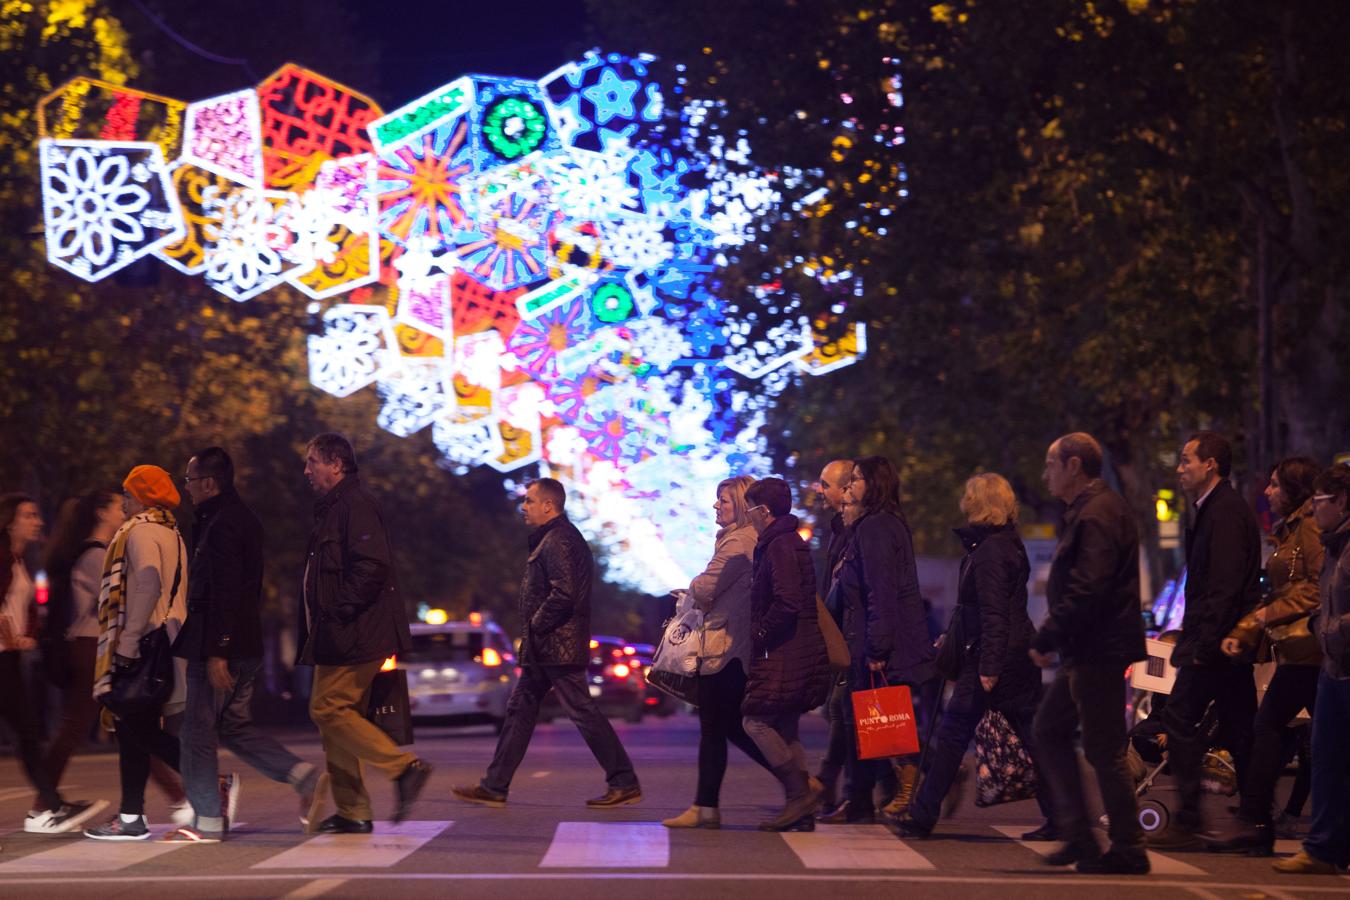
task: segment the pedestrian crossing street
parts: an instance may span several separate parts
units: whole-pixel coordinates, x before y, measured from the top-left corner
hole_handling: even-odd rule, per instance
[[[707,861],[714,848],[756,871],[790,872],[794,863],[801,871],[931,872],[954,869],[953,861],[967,856],[953,840],[900,841],[883,825],[830,826],[805,833],[769,834],[747,829],[712,832],[672,831],[655,822],[559,822],[551,834],[474,834],[474,822],[410,821],[398,825],[377,821],[374,835],[303,835],[250,830],[242,824],[226,843],[217,845],[168,844],[156,840],[168,827],[157,827],[153,839],[142,842],[102,842],[73,837],[39,838],[17,841],[11,834],[0,857],[0,886],[8,876],[86,876],[102,873],[136,874],[174,854],[174,862],[186,862],[179,854],[194,854],[191,862],[232,872],[275,873],[422,869],[465,862],[492,865],[494,853],[515,852],[513,866],[529,863],[532,852],[537,869],[668,870],[676,860],[681,871],[697,871],[699,859]],[[980,825],[970,829],[982,847],[1001,844],[1013,854],[1002,861],[1012,871],[1036,870],[1037,858],[1054,850],[1056,844],[1021,842],[1017,838],[1028,825]],[[1205,854],[1150,854],[1154,876],[1208,877]],[[1295,853],[1298,842],[1280,841],[1277,853]],[[234,858],[227,866],[220,853]],[[239,854],[253,861],[240,865]],[[419,866],[418,856],[432,855]]]

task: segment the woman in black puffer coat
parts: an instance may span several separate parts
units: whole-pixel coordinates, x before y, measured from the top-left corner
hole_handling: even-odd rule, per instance
[[[746,494],[751,523],[759,534],[753,560],[751,591],[751,615],[753,651],[743,708],[745,729],[766,757],[785,791],[786,804],[780,815],[759,825],[765,831],[813,830],[819,791],[810,784],[804,751],[797,732],[801,714],[823,703],[831,682],[826,646],[817,619],[815,574],[808,547],[797,533],[798,519],[790,514],[792,493],[783,479],[767,478],[750,487]]]
[[[942,802],[955,780],[968,747],[985,712],[991,708],[1004,714],[1034,760],[1031,728],[1041,691],[1040,672],[1027,656],[1035,631],[1027,612],[1029,561],[1017,529],[1016,500],[1010,484],[998,474],[984,473],[968,480],[960,505],[968,524],[955,530],[967,552],[960,570],[957,599],[960,622],[942,640],[961,640],[960,671],[932,742],[919,790],[899,824],[903,836],[927,837],[936,823]],[[1024,840],[1054,840],[1047,792],[1040,790],[1036,799],[1048,824],[1023,836]]]

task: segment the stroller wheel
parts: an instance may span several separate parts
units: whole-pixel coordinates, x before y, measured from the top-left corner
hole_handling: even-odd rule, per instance
[[[1160,832],[1166,828],[1170,819],[1170,815],[1166,806],[1159,802],[1151,800],[1140,801],[1137,815],[1137,819],[1141,827],[1146,834]]]

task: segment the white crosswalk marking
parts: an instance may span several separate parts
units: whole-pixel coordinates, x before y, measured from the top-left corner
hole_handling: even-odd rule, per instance
[[[80,837],[62,838],[60,846],[0,863],[0,875],[45,873],[50,874],[65,874],[118,871],[153,859],[188,845],[159,842],[159,838],[171,828],[157,826],[146,841],[101,841]]]
[[[662,868],[669,866],[669,830],[658,823],[613,823],[563,822],[558,824],[552,841],[539,867],[580,868]]]
[[[1152,873],[1162,875],[1208,875],[1206,871],[1188,863],[1150,850],[1148,854]],[[992,828],[1042,856],[1047,856],[1059,848],[1060,844],[1056,842],[1028,842],[1019,840],[1019,835],[1028,830],[1028,826],[1014,826],[996,825]]]
[[[319,835],[277,855],[253,865],[252,869],[306,869],[385,868],[392,867],[452,825],[453,821],[408,821],[397,825],[387,822],[376,822],[373,834]]]
[[[894,835],[883,825],[840,825],[825,827],[813,832],[791,832],[782,834],[783,839],[808,869],[851,869],[896,870],[935,869],[934,865]]]

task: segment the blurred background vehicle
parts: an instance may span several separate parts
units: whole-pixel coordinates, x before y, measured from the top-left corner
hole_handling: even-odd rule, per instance
[[[507,701],[517,680],[515,657],[510,639],[499,625],[477,613],[471,613],[468,621],[448,621],[430,615],[427,622],[411,624],[412,646],[406,654],[386,660],[385,667],[403,669],[407,674],[412,716],[415,722],[443,724],[491,724],[499,732],[504,721]]]

